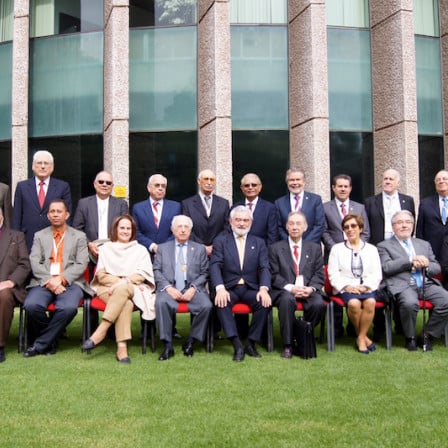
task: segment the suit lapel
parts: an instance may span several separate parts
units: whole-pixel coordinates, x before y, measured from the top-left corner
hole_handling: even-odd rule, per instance
[[[29,179],[26,186],[28,196],[31,200],[36,209],[39,211],[41,210],[39,203],[38,198],[36,187],[36,181],[34,176],[33,178]],[[45,204],[44,202],[44,206],[45,208]]]
[[[283,243],[281,249],[283,257],[282,258],[284,261],[290,274],[290,280],[293,284],[293,278],[295,282],[296,274],[294,264],[295,262],[291,253],[288,240],[283,240]],[[299,271],[300,269],[300,259],[299,261]]]
[[[207,219],[207,217],[205,209],[200,196],[198,193],[194,198],[194,206],[199,214],[201,216]],[[213,198],[211,210],[212,211],[215,206],[215,201]]]
[[[375,197],[375,200],[378,212],[380,215],[383,221],[384,221],[384,209],[383,207],[382,192]]]

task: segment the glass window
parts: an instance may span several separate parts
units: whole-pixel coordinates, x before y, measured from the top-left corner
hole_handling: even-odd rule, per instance
[[[12,43],[8,42],[9,43],[0,44],[0,140],[9,140],[11,137],[11,115],[12,111],[11,107],[12,83]]]
[[[370,32],[366,30],[327,28],[328,62],[329,106],[330,130],[345,130],[372,131],[371,67],[370,46]]]
[[[197,0],[130,0],[129,5],[130,28],[139,27],[185,25],[191,25],[196,24],[197,8]]]
[[[232,123],[233,129],[288,129],[288,57],[287,28],[282,26],[231,26],[232,110]]]
[[[13,33],[14,11],[14,0],[0,0],[0,42],[8,41],[13,39]]]
[[[373,147],[373,137],[372,133],[351,132],[330,132],[330,178],[332,179],[335,175],[342,174],[349,174],[352,178],[352,184],[353,188],[350,197],[355,201],[363,203],[364,199],[374,194],[374,170]]]
[[[433,180],[437,172],[444,169],[444,156],[443,137],[439,136],[422,136],[420,134],[418,138],[419,142],[419,173],[420,181],[419,185],[420,191],[420,197],[423,198],[434,194],[435,192],[434,184]]]
[[[30,110],[29,127],[30,137],[92,133],[101,133],[103,128],[103,33],[88,33],[86,34],[76,34],[45,39],[36,39],[31,41],[30,50]]]
[[[415,36],[416,58],[417,93],[418,134],[442,135],[443,131],[442,100],[441,72],[440,51],[440,40],[436,38]]]
[[[11,185],[11,140],[8,141],[0,142],[0,182],[6,183],[7,185]]]
[[[31,0],[30,4],[31,18],[31,37],[36,37],[60,34],[86,32],[102,30],[104,21],[103,14],[103,0]]]
[[[283,24],[287,23],[287,0],[230,0],[230,22],[233,23],[269,24]]]
[[[261,195],[264,199],[272,201],[285,194],[287,189],[284,179],[286,171],[289,167],[289,131],[235,131],[232,133],[233,189],[233,194],[234,202],[242,199],[240,185],[240,181],[243,175],[249,172],[256,173],[261,179],[264,186]]]
[[[439,26],[438,4],[438,0],[414,0],[414,18],[415,34],[425,35],[434,37],[438,37],[440,35]]]
[[[153,130],[165,130],[196,129],[197,125],[197,36],[196,27],[182,27],[178,28],[150,29],[133,30],[130,33],[130,131]]]
[[[368,0],[326,0],[327,25],[348,27],[369,28],[369,5]]]
[[[180,201],[197,193],[197,131],[189,132],[132,133],[129,139],[130,153],[129,157],[130,163],[130,170],[129,174],[130,180],[130,205],[148,198],[147,183],[149,176],[156,173],[163,174],[168,180],[167,199]]]

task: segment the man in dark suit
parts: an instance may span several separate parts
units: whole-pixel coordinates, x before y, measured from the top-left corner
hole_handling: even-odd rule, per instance
[[[112,196],[113,184],[112,174],[106,171],[101,171],[96,176],[93,184],[97,194],[80,199],[73,220],[73,227],[77,229],[85,232],[87,239],[89,252],[93,260],[96,260],[98,256],[98,240],[105,240],[109,238],[109,232],[115,218],[124,215],[128,213],[128,205],[125,200],[116,198]]]
[[[425,198],[420,202],[418,216],[416,232],[416,236],[429,242],[437,260],[441,261],[441,248],[444,237],[448,235],[448,171],[442,170],[437,173],[434,180],[437,194]]]
[[[234,207],[241,205],[245,206],[251,210],[253,215],[253,222],[249,234],[262,238],[268,246],[280,239],[279,235],[278,224],[277,210],[274,204],[261,198],[259,195],[262,189],[262,184],[259,176],[253,173],[246,173],[241,180],[240,187],[245,199],[234,204]]]
[[[25,287],[29,274],[31,270],[28,253],[23,233],[11,230],[4,226],[3,210],[0,207],[0,362],[5,361],[5,347],[11,324],[13,319],[14,307],[19,303],[23,303],[26,294]]]
[[[51,177],[54,169],[54,160],[52,154],[47,151],[37,151],[33,157],[32,169],[35,176],[32,178],[18,183],[15,193],[13,216],[13,229],[24,232],[29,252],[33,243],[34,234],[38,231],[47,227],[51,224],[48,218],[48,209],[50,202],[54,199],[62,199],[67,205],[69,215],[71,212],[71,196],[69,184],[67,182]]]
[[[325,310],[325,304],[320,293],[324,285],[325,279],[321,246],[312,242],[303,240],[302,235],[308,230],[305,215],[301,212],[291,212],[288,217],[286,227],[289,236],[287,240],[278,241],[269,247],[270,268],[272,276],[272,289],[271,294],[273,305],[278,307],[279,313],[280,328],[283,344],[282,357],[287,359],[292,358],[292,339],[294,316],[296,309],[296,301],[300,301],[303,305],[304,315],[305,320],[312,322],[313,328],[320,322]]]
[[[175,355],[172,343],[173,322],[179,302],[187,302],[192,317],[191,330],[183,347],[184,356],[192,357],[194,353],[194,342],[199,341],[204,341],[211,312],[212,306],[206,287],[209,263],[204,245],[193,241],[190,238],[193,223],[190,217],[183,215],[178,215],[173,220],[171,229],[175,239],[159,245],[153,267],[156,286],[156,315],[159,328],[160,338],[165,344],[165,348],[159,358],[160,361],[164,361]]]
[[[271,278],[269,270],[268,254],[266,246],[262,239],[248,234],[252,223],[252,212],[243,206],[239,206],[233,209],[230,214],[230,225],[233,232],[219,236],[215,239],[210,264],[210,274],[212,286],[216,292],[215,303],[218,315],[227,338],[231,341],[234,348],[233,361],[243,361],[245,352],[252,357],[261,357],[255,347],[255,343],[261,339],[263,331],[271,304],[269,293]],[[234,317],[232,313],[232,306],[239,301],[250,305],[253,315],[249,331],[247,343],[244,350],[238,333]]]
[[[411,212],[406,210],[397,212],[392,216],[393,237],[378,244],[378,249],[387,286],[398,302],[403,329],[406,340],[405,347],[410,351],[418,350],[415,331],[418,309],[419,289],[423,287],[426,300],[433,304],[433,308],[428,321],[423,329],[421,344],[426,344],[426,350],[432,350],[432,339],[441,337],[448,319],[448,293],[433,276],[440,274],[441,269],[428,242],[420,239],[411,237],[414,225],[414,218]]]
[[[0,208],[3,212],[3,217],[5,226],[9,228],[12,223],[12,209],[10,189],[9,186],[3,183],[0,183]]]
[[[193,222],[193,227],[190,240],[206,245],[207,256],[211,256],[212,246],[214,238],[224,231],[228,226],[229,204],[228,200],[214,194],[215,184],[216,180],[215,175],[212,170],[204,170],[199,173],[197,181],[199,188],[199,193],[182,201],[181,206],[183,214],[191,218]]]
[[[301,211],[305,214],[308,225],[308,229],[303,236],[303,240],[311,241],[320,244],[323,233],[325,229],[325,215],[322,202],[322,198],[318,195],[304,190],[305,186],[305,175],[302,169],[290,168],[286,173],[286,182],[289,190],[288,194],[277,199],[275,203],[279,216],[278,225],[281,239],[287,239],[288,235],[285,227],[289,213],[292,211]]]
[[[54,354],[56,339],[77,314],[78,304],[85,294],[93,293],[83,277],[88,261],[88,252],[85,234],[67,225],[69,217],[68,209],[64,201],[56,199],[49,203],[48,219],[52,225],[36,233],[30,256],[32,275],[25,303],[29,326],[35,339],[33,344],[25,350],[24,357],[31,357],[41,354]],[[51,319],[47,316],[46,309],[51,302],[55,303],[56,309]]]

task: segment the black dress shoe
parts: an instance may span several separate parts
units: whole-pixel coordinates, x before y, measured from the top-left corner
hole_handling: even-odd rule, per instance
[[[285,347],[281,353],[281,357],[287,359],[291,359],[293,355],[293,352],[291,347]]]
[[[243,361],[245,357],[244,350],[241,348],[237,349],[235,349],[233,357],[233,361],[238,362],[239,362]]]
[[[33,357],[41,354],[34,345],[32,346],[27,348],[24,353],[24,357],[29,358],[29,357]]]
[[[192,357],[194,353],[194,348],[193,343],[189,342],[188,342],[184,344],[182,348],[183,348],[183,352],[185,356],[190,357]]]
[[[118,356],[116,356],[116,360],[120,363],[126,364],[130,364],[131,363],[131,359],[128,357],[126,357],[119,359]]]
[[[411,338],[406,338],[405,347],[408,351],[417,351],[417,345],[415,337],[409,337]]]
[[[418,337],[417,341],[417,345],[421,347],[422,347],[423,351],[431,351],[433,350],[432,346],[432,342],[433,338],[432,336],[426,333],[423,333],[422,335]]]
[[[57,344],[58,343],[54,342],[42,353],[46,355],[48,355],[47,356],[56,354],[57,350]]]
[[[161,355],[158,357],[159,361],[165,361],[169,359],[169,358],[174,356],[174,349],[170,348],[165,348]]]
[[[93,348],[97,347],[97,343],[96,345],[90,338],[86,340],[82,346],[82,350],[85,351],[95,349]]]
[[[0,349],[0,363],[5,361],[6,357],[5,356],[5,352],[3,347],[1,348]]]
[[[252,357],[257,358],[261,358],[261,354],[256,350],[255,346],[251,344],[247,344],[245,347],[245,353]]]

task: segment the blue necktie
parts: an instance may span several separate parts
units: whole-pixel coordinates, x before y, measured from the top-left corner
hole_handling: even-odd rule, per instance
[[[411,273],[411,276],[414,280],[417,287],[420,288],[423,286],[423,280],[422,273],[420,269],[416,269],[415,271]],[[404,244],[409,257],[412,257],[412,253],[410,244],[408,240],[404,240],[403,242]]]
[[[185,277],[186,271],[186,264],[184,260],[183,247],[186,245],[182,244],[177,244],[178,249],[176,266],[175,273],[176,288],[180,291],[184,290],[186,281],[185,282],[186,275]]]
[[[447,214],[448,198],[442,198],[443,205],[442,209],[441,214],[442,221],[444,225],[446,224],[448,215]]]

